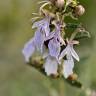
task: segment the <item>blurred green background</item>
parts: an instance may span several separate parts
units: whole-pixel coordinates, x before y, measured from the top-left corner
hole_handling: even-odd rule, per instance
[[[24,59],[21,52],[24,45],[32,36],[33,34],[31,27],[31,22],[32,12],[39,12],[37,11],[39,7],[37,3],[38,0],[0,0],[0,96],[87,96],[86,91],[88,94],[87,89],[96,90],[96,42],[95,44],[96,38],[96,0],[80,0],[81,4],[85,5],[86,11],[86,12],[84,16],[80,17],[79,21],[80,20],[91,34],[91,38],[89,39],[82,39],[79,48],[77,48],[77,52],[78,52],[81,59],[81,60],[77,65],[76,63],[75,69],[79,76],[79,78],[78,78],[82,83],[84,87],[84,89],[83,90],[73,87],[66,83],[66,81],[60,80],[51,80],[43,75],[33,68],[25,64]]]

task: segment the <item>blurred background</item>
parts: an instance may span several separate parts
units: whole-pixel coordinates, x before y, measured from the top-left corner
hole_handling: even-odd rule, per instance
[[[32,12],[39,12],[37,11],[39,7],[37,3],[38,0],[0,0],[0,96],[96,96],[96,92],[95,94],[96,88],[96,0],[80,0],[81,4],[85,5],[86,11],[86,12],[84,16],[80,17],[79,21],[82,22],[87,29],[91,34],[91,38],[89,39],[82,39],[80,45],[79,47],[78,45],[77,51],[81,59],[81,61],[75,65],[75,71],[79,76],[79,81],[81,81],[84,87],[82,90],[71,86],[63,80],[56,80],[52,79],[52,80],[44,76],[32,67],[26,65],[24,61],[24,58],[21,52],[24,45],[33,35],[33,32],[31,28],[31,22]],[[93,95],[89,92],[94,92]]]

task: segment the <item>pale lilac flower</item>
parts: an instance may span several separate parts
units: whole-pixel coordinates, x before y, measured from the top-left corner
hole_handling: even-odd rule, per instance
[[[49,54],[47,58],[46,57],[46,61],[44,65],[45,73],[46,71],[47,75],[56,74],[57,73],[58,65],[59,64],[60,64],[59,58],[61,47],[62,40],[64,44],[64,42],[62,38],[61,40],[60,31],[61,31],[60,24],[56,24],[55,27],[55,31],[50,33],[51,35],[52,36],[48,35],[50,36],[46,38],[49,39],[50,39],[48,44]]]
[[[33,28],[37,28],[38,30],[38,28],[42,30],[43,30],[44,33],[46,37],[49,35],[50,31],[49,24],[50,26],[50,17],[45,17],[43,20],[35,22],[32,27]]]
[[[60,53],[60,48],[61,50],[60,46],[60,42],[58,42],[55,38],[51,40],[50,41],[48,45],[49,49],[49,54],[54,57],[58,58],[58,57]]]
[[[36,47],[35,45],[34,38],[33,38],[27,42],[24,47],[22,51],[23,54],[25,58],[26,63],[27,61],[28,63],[31,56],[32,56],[35,51]]]
[[[32,27],[33,28],[37,28],[37,31],[35,33],[35,41],[37,49],[38,50],[42,53],[43,49],[43,45],[45,40],[46,40],[46,37],[48,37],[50,32],[50,28],[49,27],[50,23],[50,19],[51,18],[47,17],[42,20],[34,23]]]
[[[46,61],[44,65],[44,67],[45,71],[48,76],[53,74],[57,74],[58,64],[57,60],[55,60],[57,59],[49,55],[46,59]]]
[[[65,78],[67,78],[71,75],[73,74],[74,62],[72,56],[71,59],[67,60],[64,60],[63,65],[63,74]]]
[[[48,46],[49,50],[49,54],[54,57],[56,57],[57,60],[60,53],[61,47],[61,43],[63,42],[64,43],[63,39],[61,39],[60,33],[61,27],[60,29],[60,24],[56,24],[55,28],[56,26],[55,31],[54,33],[53,31],[54,35],[53,38],[50,40]]]
[[[35,41],[37,51],[41,52],[42,54],[43,43],[44,45],[45,34],[42,29],[39,29],[39,27],[35,33],[34,38],[34,43]]]
[[[32,27],[33,28],[37,28],[37,29],[33,38],[26,43],[23,50],[22,51],[22,52],[24,55],[26,62],[29,62],[30,57],[32,56],[35,51],[36,50],[41,52],[39,53],[45,53],[43,52],[44,48],[44,45],[43,47],[44,43],[44,42],[47,36],[49,35],[50,31],[49,25],[50,23],[50,18],[46,18],[48,17],[45,18],[42,20],[34,23]]]
[[[73,74],[74,62],[74,60],[75,58],[78,62],[79,61],[79,57],[73,48],[73,43],[74,45],[75,41],[71,41],[70,43],[70,40],[67,46],[61,53],[59,57],[59,60],[63,59],[64,56],[66,56],[66,60],[64,60],[63,69],[63,74],[65,78],[67,78],[71,75]],[[74,59],[73,59],[73,58],[74,58]]]
[[[47,75],[56,74],[57,72],[59,62],[60,63],[58,59],[59,55],[60,55],[61,45],[60,44],[61,42],[60,29],[61,31],[60,24],[56,24],[55,27],[55,31],[51,32],[49,36],[46,38],[49,39],[48,50],[49,48],[49,54],[47,58],[46,57],[46,61],[44,65],[45,73],[46,71]],[[63,39],[62,40],[63,42]]]
[[[79,43],[74,41],[69,41],[69,42],[66,47],[61,53],[59,57],[59,61],[60,60],[66,55],[66,56],[68,60],[71,56],[73,58],[74,56],[74,60],[75,58],[78,62],[79,61],[79,57],[75,51],[73,47],[74,44]]]

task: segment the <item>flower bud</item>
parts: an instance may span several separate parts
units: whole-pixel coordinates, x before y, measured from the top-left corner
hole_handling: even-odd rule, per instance
[[[64,7],[64,5],[65,1],[63,0],[57,0],[55,3],[58,8],[60,8]]]
[[[82,16],[85,12],[85,8],[81,5],[79,5],[75,7],[74,12],[76,16]]]
[[[73,74],[69,76],[68,79],[71,80],[77,80],[78,76],[77,74]]]

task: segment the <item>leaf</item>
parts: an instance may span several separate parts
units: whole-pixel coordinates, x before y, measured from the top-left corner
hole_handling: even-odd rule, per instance
[[[74,29],[79,28],[81,28],[82,25],[79,23],[67,23],[66,26],[67,29],[70,28]]]
[[[85,32],[78,32],[78,33],[75,38],[76,39],[89,38],[91,37],[90,33],[87,31],[83,31]]]

